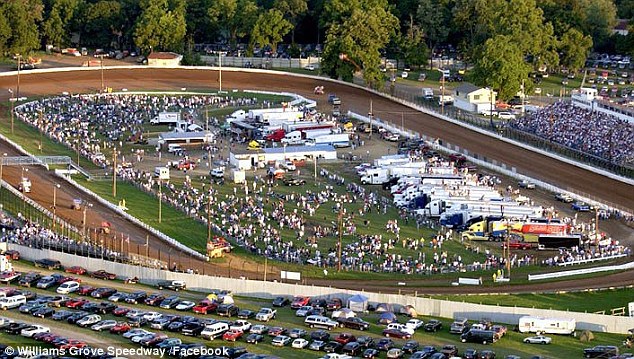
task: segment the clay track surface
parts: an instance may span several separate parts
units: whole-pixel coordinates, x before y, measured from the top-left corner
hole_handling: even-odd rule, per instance
[[[312,89],[318,85],[323,85],[328,93],[335,93],[342,98],[344,109],[367,114],[372,100],[374,113],[379,115],[385,120],[397,123],[401,120],[402,112],[406,128],[461,146],[470,152],[479,154],[516,168],[520,172],[561,187],[587,193],[626,208],[631,208],[634,203],[634,186],[629,185],[517,147],[422,113],[414,113],[411,109],[360,89],[316,79],[298,77],[285,74],[265,74],[242,72],[222,71],[223,89],[249,89],[293,92],[326,103],[326,96],[313,96]],[[119,233],[130,234],[130,251],[143,253],[146,235],[150,242],[150,256],[156,258],[161,252],[161,259],[179,263],[182,268],[196,268],[205,273],[220,275],[244,276],[255,279],[262,278],[262,269],[235,257],[232,268],[200,262],[178,252],[146,231],[123,219],[106,207],[95,202],[87,217],[87,226],[91,228],[98,227],[102,220],[110,221]],[[218,89],[218,72],[189,69],[138,69],[109,69],[105,71],[105,85],[115,89],[142,90],[167,90],[178,91],[184,87],[191,89]],[[64,92],[77,93],[96,92],[100,87],[101,75],[99,70],[39,74],[22,72],[21,81],[21,96],[54,95]],[[58,215],[81,228],[82,212],[69,210],[72,198],[86,198],[84,194],[55,177],[52,173],[34,167],[28,172],[34,187],[30,197],[47,207],[52,207],[52,187],[57,183],[63,187],[58,191]],[[582,281],[573,280],[546,284],[496,287],[500,291],[518,292],[575,289],[605,286],[606,282],[616,286],[634,283],[634,271],[630,271]],[[305,282],[316,285],[329,285],[343,288],[388,291],[392,282],[356,282],[310,279]],[[435,287],[447,283],[436,280],[415,282],[417,288],[426,287],[418,292],[431,293],[457,293],[491,291],[491,288],[473,288]],[[21,175],[19,168],[5,167],[4,179],[16,187]],[[15,77],[0,77],[0,88],[15,88]],[[18,153],[5,143],[0,143],[0,150],[11,155]],[[119,239],[100,238],[112,247],[120,248]],[[1,94],[0,101],[6,101],[9,94]],[[269,271],[271,277],[276,273]]]

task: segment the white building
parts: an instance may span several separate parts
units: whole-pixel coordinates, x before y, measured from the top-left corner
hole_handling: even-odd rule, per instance
[[[171,52],[152,52],[147,56],[148,62],[148,66],[174,67],[179,66],[182,60],[183,56],[179,54]]]
[[[337,154],[335,148],[330,145],[317,145],[313,146],[293,146],[270,148],[264,148],[257,150],[237,150],[230,152],[230,165],[236,168],[246,170],[256,167],[263,168],[279,161],[284,161],[288,159],[297,160],[311,159],[316,157],[320,160],[333,160],[337,158]]]
[[[463,83],[454,90],[454,106],[465,111],[477,113],[482,113],[490,111],[492,107],[495,110],[495,92],[487,88],[481,88],[469,83]]]
[[[599,95],[597,89],[583,87],[578,90],[574,90],[571,95],[571,101],[573,105],[591,111],[596,111],[617,117],[625,121],[634,122],[634,108],[630,107],[625,104],[620,104],[605,100]]]

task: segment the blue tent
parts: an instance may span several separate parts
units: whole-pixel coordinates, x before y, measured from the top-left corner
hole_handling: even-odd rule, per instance
[[[389,324],[395,322],[397,322],[397,318],[395,314],[391,312],[385,312],[380,315],[379,320],[378,319],[379,324]]]

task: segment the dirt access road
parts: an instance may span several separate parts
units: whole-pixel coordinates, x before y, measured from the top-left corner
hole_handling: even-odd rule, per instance
[[[564,188],[587,193],[626,208],[634,207],[634,186],[599,175],[479,134],[425,114],[415,114],[409,108],[359,89],[322,80],[298,77],[285,74],[263,74],[223,71],[223,89],[252,89],[294,92],[319,101],[326,101],[326,96],[314,96],[312,90],[316,85],[323,85],[328,93],[336,93],[342,100],[344,109],[366,114],[372,99],[374,111],[384,113],[384,119],[393,122],[399,122],[402,112],[405,127],[461,146],[468,150],[517,168],[521,172]],[[147,89],[179,91],[183,87],[194,89],[218,89],[218,72],[189,69],[151,69],[139,67],[138,69],[109,69],[105,71],[105,83],[116,90],[126,88],[130,91]],[[243,275],[250,278],[261,278],[261,269],[236,257],[233,261],[233,269],[196,261],[171,249],[157,238],[112,213],[107,207],[94,203],[87,226],[95,226],[103,220],[109,220],[121,233],[130,233],[131,251],[145,244],[145,237],[149,235],[151,256],[157,256],[160,249],[164,260],[167,252],[172,262],[178,262],[183,268],[196,268],[205,273],[228,275],[230,270],[233,276]],[[94,92],[101,87],[101,75],[99,70],[39,74],[23,72],[21,76],[21,96],[32,96],[50,94]],[[60,183],[63,187],[58,193],[62,202],[58,202],[58,208],[79,194],[77,190],[60,182],[54,175],[38,168],[32,168],[29,175],[34,183],[32,197],[46,207],[52,206],[52,188],[55,183]],[[634,271],[599,278],[532,286],[510,286],[496,287],[501,291],[528,291],[574,289],[604,286],[606,282],[615,285],[634,283]],[[386,286],[395,284],[370,282],[364,283],[311,279],[307,283],[316,285],[320,284],[359,289],[388,291]],[[435,293],[466,292],[465,288],[436,287],[440,282],[433,280],[429,282],[416,282],[417,287],[429,283],[433,287],[426,287],[424,293]],[[7,167],[5,179],[16,186],[21,170]],[[57,213],[76,224],[81,222],[81,212],[61,211]],[[15,88],[15,77],[0,77],[0,88]],[[0,143],[0,151],[11,153],[7,143]],[[490,291],[490,288],[468,288],[469,291]],[[0,101],[7,101],[8,93],[0,95]]]

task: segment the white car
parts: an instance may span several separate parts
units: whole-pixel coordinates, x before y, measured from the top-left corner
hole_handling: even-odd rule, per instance
[[[157,334],[150,333],[152,334],[146,334],[135,336],[130,339],[132,343],[139,343],[144,340],[148,340],[154,337]]]
[[[533,344],[549,344],[552,342],[552,338],[550,337],[545,336],[541,335],[537,335],[537,336],[528,337],[523,340],[524,343]]]
[[[409,74],[407,71],[403,71],[401,74],[401,78],[408,78]]]
[[[103,320],[91,326],[91,330],[98,331],[109,330],[115,326],[116,324],[117,326],[117,321],[113,320]]]
[[[310,71],[315,71],[315,66],[313,65],[308,65],[303,68]]]
[[[503,120],[513,120],[515,119],[515,115],[513,113],[509,112],[499,112],[498,115],[499,118]]]
[[[285,161],[282,167],[288,171],[295,171],[296,169],[296,165],[291,161]]]
[[[85,317],[77,321],[76,324],[82,327],[86,327],[97,323],[101,321],[102,320],[101,316],[96,314],[92,314]]]
[[[153,321],[162,317],[162,314],[157,312],[148,312],[144,314],[143,313],[143,318],[147,320],[149,322]]]
[[[282,347],[288,345],[291,341],[292,340],[290,337],[283,335],[278,335],[273,339],[271,343],[273,346],[277,346]]]
[[[50,332],[50,328],[39,325],[32,325],[30,326],[25,328],[21,330],[20,335],[24,337],[32,337],[37,334],[42,333],[48,333]]]
[[[237,330],[241,331],[245,333],[249,331],[251,329],[252,325],[251,323],[245,320],[237,320],[228,328],[231,330]]]
[[[196,304],[195,302],[189,301],[182,301],[174,308],[177,310],[182,311],[186,311],[192,309]]]
[[[405,327],[406,326],[413,329],[414,330],[418,329],[424,325],[424,323],[422,320],[418,319],[410,319],[405,323]]]
[[[292,345],[291,343],[292,348],[300,349],[304,349],[305,348],[309,345],[309,341],[305,339],[301,338],[296,338],[298,339],[293,340]]]
[[[81,284],[75,281],[69,281],[61,284],[55,291],[59,294],[69,294],[74,292],[78,290]]]
[[[142,316],[146,314],[146,312],[142,310],[136,309],[132,309],[126,314],[126,318],[131,319],[138,316]]]

